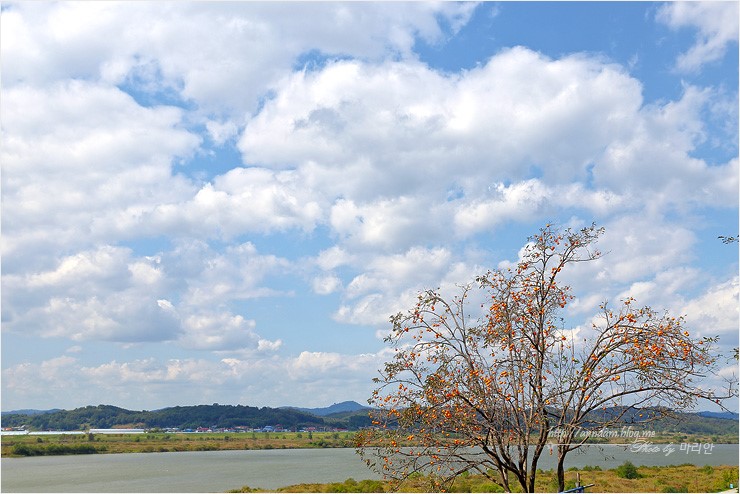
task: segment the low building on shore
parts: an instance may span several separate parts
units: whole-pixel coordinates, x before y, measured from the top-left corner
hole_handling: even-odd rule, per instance
[[[113,428],[109,429],[90,429],[89,432],[93,434],[142,434],[146,432],[146,429],[130,428]]]

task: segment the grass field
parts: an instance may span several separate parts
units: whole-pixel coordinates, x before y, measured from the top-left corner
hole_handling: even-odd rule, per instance
[[[343,432],[339,433],[325,432],[301,433],[288,432],[284,433],[172,433],[51,435],[37,436],[33,435],[11,436],[2,436],[1,453],[3,457],[72,454],[162,452],[191,451],[232,450],[354,447],[353,433]]]
[[[596,484],[585,492],[621,492],[625,493],[646,492],[720,492],[729,488],[730,482],[737,486],[738,478],[738,468],[730,466],[698,467],[691,465],[662,467],[639,467],[637,471],[640,477],[633,479],[621,478],[615,469],[602,471],[586,467],[580,470],[569,470],[566,474],[566,489],[575,487],[576,474],[580,474],[581,485]],[[279,492],[391,492],[394,486],[387,482],[367,480],[357,481],[349,479],[342,483],[302,484],[283,487],[275,491]],[[501,488],[481,476],[460,476],[450,488],[448,492],[504,492]],[[537,477],[536,488],[537,492],[557,492],[556,474],[552,471],[539,471]],[[398,492],[430,492],[429,484],[426,479],[420,477],[411,481],[405,482],[398,487]],[[260,488],[245,487],[229,492],[263,492]],[[512,486],[516,493],[518,486]]]

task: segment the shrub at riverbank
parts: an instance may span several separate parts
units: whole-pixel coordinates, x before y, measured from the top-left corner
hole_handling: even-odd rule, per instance
[[[566,490],[575,487],[576,477],[580,476],[581,485],[596,484],[585,492],[654,492],[658,493],[679,492],[718,492],[728,489],[730,484],[738,485],[738,466],[703,466],[685,465],[662,467],[635,467],[634,472],[632,467],[622,465],[616,469],[602,470],[596,467],[571,468],[566,474]],[[395,488],[390,482],[380,481],[347,479],[343,482],[316,484],[300,484],[283,487],[270,492],[391,492]],[[458,477],[448,492],[502,492],[501,488],[479,475],[463,475]],[[554,470],[538,471],[536,487],[537,492],[557,492],[557,478]],[[398,486],[399,492],[429,492],[429,480],[420,476]],[[267,492],[266,490],[245,486],[240,489],[228,492]],[[621,477],[627,469],[630,473],[630,478]]]
[[[16,444],[11,449],[11,456],[44,456],[63,455],[86,454],[93,454],[105,451],[105,447],[96,448],[93,444],[80,444],[66,445],[54,444],[42,445]]]

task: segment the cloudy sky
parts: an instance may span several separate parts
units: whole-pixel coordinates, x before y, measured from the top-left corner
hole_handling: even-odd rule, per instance
[[[136,410],[217,402],[222,404],[323,406],[343,400],[366,401],[374,374],[390,353],[383,342],[390,313],[410,307],[421,287],[450,289],[486,270],[515,260],[527,237],[547,222],[576,227],[596,222],[607,229],[599,247],[609,255],[570,276],[577,298],[566,314],[570,325],[586,325],[601,302],[632,295],[641,303],[684,315],[696,336],[720,335],[724,351],[738,345],[738,249],[716,237],[738,234],[738,3],[713,3],[329,3],[3,2],[1,16],[2,106],[2,409],[73,407],[106,403]]]

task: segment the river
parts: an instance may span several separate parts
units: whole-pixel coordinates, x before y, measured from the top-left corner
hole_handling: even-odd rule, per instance
[[[1,492],[224,492],[245,485],[270,489],[301,483],[326,482],[339,482],[351,477],[357,480],[381,478],[365,466],[353,449],[288,449],[284,450],[266,450],[111,454],[16,458],[2,458]],[[623,446],[588,447],[584,453],[571,453],[565,467],[592,465],[598,465],[603,469],[613,468],[628,460],[637,465],[654,466],[688,463],[699,465],[738,465],[738,445],[714,445],[712,450],[684,451],[676,443],[674,452],[664,451],[665,445],[658,445],[659,452],[635,451]],[[554,468],[554,457],[546,453],[538,467],[544,469]]]

